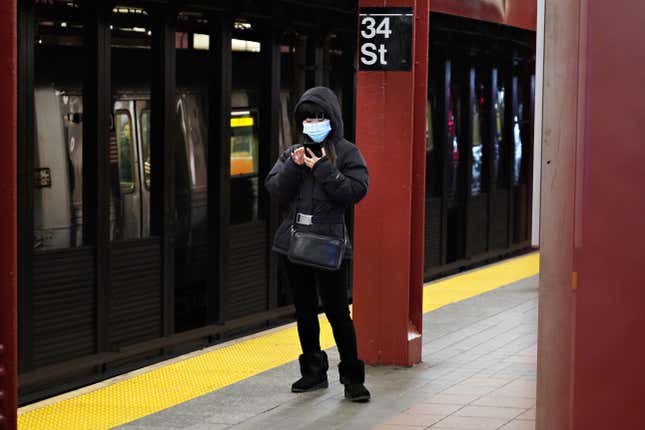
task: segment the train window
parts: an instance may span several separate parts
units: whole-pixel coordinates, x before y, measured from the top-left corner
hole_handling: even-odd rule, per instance
[[[475,82],[475,86],[472,101],[473,105],[472,110],[472,124],[473,130],[472,139],[472,168],[471,195],[476,195],[487,191],[487,166],[484,162],[484,141],[487,137],[489,132],[488,123],[484,118],[489,118],[489,106],[485,86],[481,79],[481,74],[477,74]]]
[[[140,115],[140,123],[141,145],[142,149],[143,171],[144,185],[149,191],[151,180],[151,169],[150,146],[150,109],[143,109]]]
[[[450,162],[448,172],[448,198],[453,199],[457,196],[459,185],[460,150],[459,133],[458,131],[461,124],[460,118],[461,104],[458,96],[459,92],[456,87],[451,86],[448,97],[447,118],[447,125],[449,144]]]
[[[519,86],[519,78],[514,76],[513,81],[514,98],[513,121],[513,171],[512,177],[513,185],[516,186],[520,183],[522,160],[522,129],[525,125],[524,112],[524,102],[521,96],[521,90]]]
[[[258,141],[254,115],[249,112],[236,113],[231,119],[231,153],[230,157],[231,167],[231,176],[246,175],[256,175],[258,172]]]
[[[520,117],[516,114],[513,119],[514,123],[513,128],[514,152],[513,171],[513,185],[518,185],[520,181],[520,175],[522,156],[522,142],[520,128]]]
[[[48,249],[82,246],[82,132],[81,119],[82,101],[80,97],[68,95],[51,87],[35,87],[35,119],[36,123],[34,165],[35,169],[34,186],[34,248]]]
[[[493,149],[493,175],[495,183],[499,187],[506,187],[504,161],[506,158],[504,155],[504,138],[505,116],[505,87],[498,84],[498,70],[494,69],[492,74],[493,88],[493,104],[494,126]]]
[[[258,200],[259,194],[258,162],[259,148],[258,126],[255,112],[245,110],[243,111],[233,111],[231,119],[230,163],[231,175],[231,209],[230,224],[237,224],[249,222],[257,219],[259,214]]]
[[[77,12],[78,5],[68,2],[33,2],[33,59],[34,63],[33,90],[34,115],[33,119],[34,137],[32,159],[34,171],[30,178],[33,182],[33,244],[27,244],[40,251],[79,247],[83,245],[83,84],[83,69],[74,65],[83,63],[84,29],[83,20]],[[21,146],[28,142],[21,136]]]
[[[476,195],[481,193],[482,189],[482,175],[483,153],[481,122],[481,113],[484,101],[479,90],[471,102],[473,103],[472,110],[472,167],[471,190],[471,195]]]
[[[429,95],[427,103],[426,130],[426,161],[427,165],[426,184],[426,195],[433,197],[437,197],[441,195],[441,152],[440,147],[437,143],[441,141],[439,127],[434,127],[433,118],[438,111],[436,92],[435,88],[431,87],[429,91]]]
[[[131,117],[129,112],[124,110],[118,110],[115,116],[115,126],[118,154],[118,170],[121,193],[131,193],[135,191],[134,155],[134,146]]]
[[[193,34],[193,49],[200,50],[209,50],[210,42],[210,36],[207,34]]]
[[[279,140],[279,152],[282,153],[293,144],[293,140],[290,111],[289,108],[290,96],[289,92],[282,90],[280,97],[280,107]]]
[[[116,5],[113,9],[110,23],[112,47],[130,49],[150,49],[152,32],[150,24],[150,16],[147,10],[137,7]]]
[[[180,91],[177,95],[177,109],[176,113],[177,121],[175,155],[175,189],[177,213],[180,221],[178,228],[178,246],[191,246],[201,243],[205,243],[207,228],[207,162],[206,162],[208,131],[205,125],[202,98],[207,96],[196,92]]]

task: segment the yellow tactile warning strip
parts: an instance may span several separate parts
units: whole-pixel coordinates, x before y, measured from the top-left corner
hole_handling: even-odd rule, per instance
[[[42,408],[37,405],[19,411],[19,430],[26,430],[101,430],[118,426],[219,389],[297,359],[300,352],[296,328],[293,324],[285,328],[271,330],[266,334],[242,340],[198,354],[190,354],[188,358],[173,361],[167,365],[153,366],[152,370],[137,373],[126,379],[116,378],[112,384],[99,384],[100,388],[59,401],[43,403]],[[537,252],[428,284],[424,288],[424,313],[455,302],[469,298],[537,274],[539,270],[539,258]],[[321,315],[321,347],[326,349],[334,345],[332,332],[325,318]]]
[[[425,285],[423,297],[423,312],[425,313],[436,309],[486,292],[535,275],[539,272],[539,254],[535,252],[521,257],[511,259],[434,282]]]

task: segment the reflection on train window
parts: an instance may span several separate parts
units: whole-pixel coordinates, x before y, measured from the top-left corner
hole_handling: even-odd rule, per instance
[[[473,196],[482,192],[482,173],[483,151],[481,125],[480,113],[482,109],[484,101],[480,90],[479,93],[473,100],[472,113],[472,172],[471,193]]]
[[[513,154],[512,181],[513,186],[519,185],[521,176],[522,154],[522,130],[525,126],[524,109],[524,101],[518,76],[514,76],[513,79]]]
[[[494,171],[495,183],[499,186],[504,186],[504,167],[503,159],[504,131],[505,105],[504,101],[505,95],[505,90],[503,86],[499,86],[496,92],[493,107],[495,118],[495,138],[493,143],[494,159],[493,167]]]
[[[116,5],[112,10],[111,22],[110,26],[111,34],[111,44],[113,48],[142,49],[151,49],[152,32],[150,22],[150,16],[147,10],[137,7],[122,5]]]
[[[522,144],[520,128],[520,123],[523,109],[523,105],[519,105],[519,116],[514,114],[513,123],[514,153],[513,172],[513,185],[517,185],[520,183],[520,179],[522,156]]]
[[[234,115],[231,119],[231,176],[244,175],[253,175],[257,174],[258,168],[258,149],[255,122],[254,117],[249,114]]]
[[[437,197],[441,195],[441,153],[440,146],[436,143],[442,141],[438,135],[440,131],[435,128],[433,122],[433,117],[437,112],[437,100],[432,87],[429,92],[429,96],[427,104],[426,130],[426,161],[427,165],[426,184],[426,194],[433,197]]]
[[[448,137],[450,144],[450,162],[448,176],[448,199],[450,200],[456,197],[459,184],[459,172],[460,158],[459,143],[458,128],[460,125],[460,103],[459,99],[454,95],[459,93],[452,86],[448,98],[448,108],[447,112],[448,120]]]
[[[34,140],[29,162],[33,164],[33,191],[31,207],[33,218],[32,243],[24,243],[39,251],[80,247],[83,245],[83,138],[83,78],[82,67],[75,67],[83,62],[85,29],[82,14],[78,13],[78,1],[37,1],[23,3],[31,12],[23,15],[32,22],[25,21],[25,28],[33,28],[30,36],[24,35],[29,47],[24,52],[31,52],[33,69],[31,80],[25,81],[25,89],[33,85],[33,112],[32,122]]]
[[[207,99],[207,94],[179,90],[177,94],[176,116],[177,120],[175,155],[175,193],[177,216],[176,239],[176,246],[180,248],[196,246],[205,246],[207,242],[207,226],[208,210],[207,187],[207,148],[208,132],[204,118],[203,99]]]
[[[431,153],[435,149],[433,132],[432,121],[432,111],[433,107],[431,102],[431,98],[430,96],[427,102],[426,117],[426,153]]]
[[[122,193],[129,193],[134,192],[135,187],[134,178],[133,153],[134,147],[132,129],[132,122],[129,112],[125,111],[117,111],[115,118],[115,124],[118,153],[118,163],[119,179]]]
[[[210,42],[210,36],[207,34],[193,34],[193,49],[200,50],[209,50]]]
[[[34,90],[35,128],[33,209],[34,213],[33,248],[41,250],[57,249],[82,246],[82,96],[75,92],[60,91],[51,86],[37,86]]]
[[[150,144],[150,109],[144,109],[140,115],[140,128],[142,147],[143,170],[144,184],[146,189],[150,189],[151,173]]]

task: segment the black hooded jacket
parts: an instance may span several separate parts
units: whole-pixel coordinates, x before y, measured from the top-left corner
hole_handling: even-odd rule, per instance
[[[336,157],[334,165],[327,156],[322,158],[310,170],[306,165],[299,166],[291,158],[291,153],[301,145],[294,145],[282,153],[266,178],[265,186],[271,194],[289,206],[289,213],[277,230],[274,239],[273,250],[286,255],[289,249],[290,229],[292,223],[297,230],[310,231],[320,234],[342,238],[345,230],[344,217],[345,209],[359,202],[367,193],[369,181],[368,171],[363,157],[356,146],[343,138],[344,129],[339,102],[334,93],[326,87],[314,87],[303,93],[295,109],[303,102],[313,102],[322,108],[329,116],[332,129],[326,141],[334,146]],[[293,223],[297,212],[313,215],[313,224],[308,226]],[[349,243],[344,258],[352,258],[352,248]],[[297,124],[298,130],[302,133],[302,124]]]

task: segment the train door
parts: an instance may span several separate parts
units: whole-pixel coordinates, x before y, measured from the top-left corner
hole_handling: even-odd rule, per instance
[[[150,103],[148,99],[139,99],[134,102],[135,112],[135,118],[137,134],[137,142],[136,163],[138,179],[140,185],[141,209],[141,224],[140,229],[141,237],[150,237],[150,196],[151,174],[150,141],[151,134],[150,125]]]
[[[137,130],[135,101],[131,99],[122,99],[115,102],[113,118],[114,128],[114,135],[116,150],[116,178],[112,177],[112,206],[115,207],[116,217],[111,220],[111,240],[137,239],[141,237],[143,201],[138,166]]]

